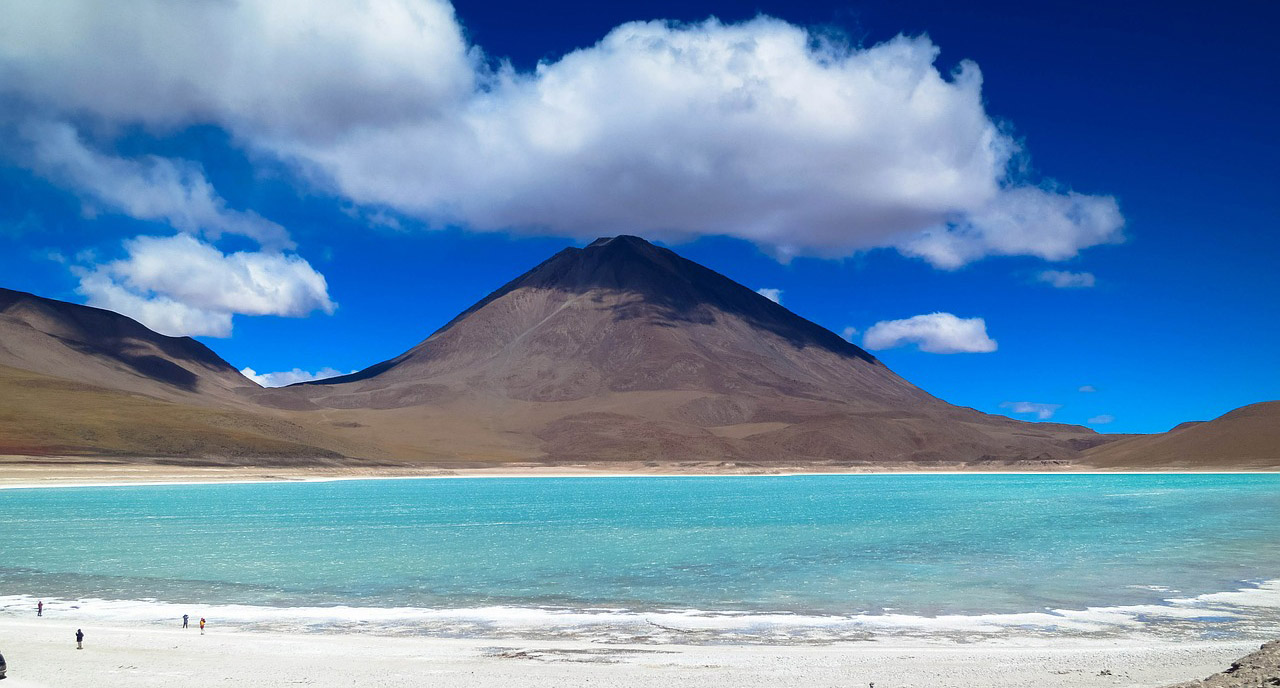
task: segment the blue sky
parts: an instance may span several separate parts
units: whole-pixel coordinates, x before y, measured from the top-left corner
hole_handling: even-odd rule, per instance
[[[121,310],[171,334],[196,334],[232,364],[262,373],[358,369],[402,352],[490,291],[563,247],[621,231],[648,236],[751,287],[778,290],[785,307],[866,345],[904,377],[948,401],[991,412],[1089,425],[1106,432],[1151,432],[1279,396],[1276,256],[1277,58],[1270,46],[1276,11],[1259,2],[1176,7],[1166,3],[1079,3],[813,2],[496,3],[376,0],[365,11],[335,1],[295,15],[290,4],[170,5],[146,12],[100,14],[96,4],[61,0],[27,6],[0,36],[0,286]]]

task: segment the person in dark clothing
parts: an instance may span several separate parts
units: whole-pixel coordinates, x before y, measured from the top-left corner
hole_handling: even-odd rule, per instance
[[[77,649],[83,649],[82,642],[84,638],[84,634],[81,629],[77,629],[76,634]]]
[[[37,611],[37,617],[42,616],[43,610],[43,602],[41,599],[39,602],[38,600]]]
[[[182,618],[182,628],[186,629],[187,628],[188,628],[189,619],[189,615],[185,614],[184,614]]]

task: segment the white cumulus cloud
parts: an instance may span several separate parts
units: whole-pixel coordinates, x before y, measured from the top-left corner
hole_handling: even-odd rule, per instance
[[[781,296],[784,290],[775,288],[761,288],[756,290],[757,293],[776,303],[781,304]]]
[[[1089,288],[1095,286],[1097,278],[1090,272],[1075,272],[1055,270],[1046,270],[1038,273],[1037,280],[1049,284],[1057,288]]]
[[[1034,414],[1038,420],[1047,420],[1051,418],[1057,410],[1061,408],[1062,404],[1042,403],[1022,401],[1015,402],[1004,402],[999,405],[1003,408],[1008,408],[1013,414]]]
[[[961,318],[949,313],[937,312],[904,319],[878,322],[868,328],[863,336],[863,346],[872,351],[893,348],[915,343],[921,351],[941,354],[994,352],[997,348],[997,342],[987,335],[985,320],[979,317]]]
[[[264,387],[281,387],[302,382],[325,379],[348,374],[330,367],[325,367],[315,372],[311,372],[296,368],[289,371],[258,373],[252,368],[247,367],[240,370],[241,374]]]
[[[165,295],[140,293],[125,287],[116,281],[109,272],[101,270],[89,270],[80,272],[79,292],[86,297],[89,305],[117,312],[131,317],[157,332],[171,336],[203,336],[226,337],[232,333],[232,313],[193,307]]]
[[[851,326],[846,326],[841,332],[841,337],[847,341],[852,343],[853,339],[858,333],[858,328]]]
[[[1061,193],[1030,186],[1003,189],[984,206],[965,213],[962,219],[923,232],[899,245],[905,254],[920,256],[938,268],[953,269],[988,255],[1028,255],[1050,260],[1062,260],[1076,256],[1083,248],[1120,241],[1123,217],[1114,198],[1084,195],[1073,192]]]
[[[451,5],[433,0],[246,0],[206,2],[150,0],[105,4],[89,0],[45,0],[7,3],[0,29],[0,72],[3,88],[45,108],[97,115],[107,121],[143,124],[157,131],[169,131],[194,123],[214,123],[259,140],[324,140],[361,127],[381,127],[426,118],[473,92],[475,72]]]
[[[153,0],[108,4],[79,0],[14,3],[0,27],[0,89],[33,112],[89,115],[112,125],[140,125],[156,133],[201,123],[226,128],[240,146],[291,163],[302,179],[362,206],[395,211],[433,224],[576,237],[631,233],[672,240],[722,234],[752,241],[777,255],[839,256],[889,246],[948,270],[989,255],[1029,255],[1051,260],[1070,258],[1086,247],[1120,240],[1123,218],[1113,197],[1078,193],[1018,177],[1020,146],[983,109],[981,70],[969,61],[945,75],[934,65],[940,49],[925,37],[900,37],[864,48],[766,16],[738,24],[635,22],[616,27],[595,44],[521,72],[484,58],[477,46],[469,46],[449,4],[438,0],[173,2]],[[142,173],[169,173],[150,160]]]
[[[285,253],[244,251],[228,254],[187,234],[170,237],[138,237],[124,242],[128,257],[87,268],[79,268],[79,291],[88,298],[88,304],[123,313],[166,335],[187,335],[230,336],[233,314],[303,316],[317,310],[331,314],[337,306],[329,299],[326,279],[299,256]]]

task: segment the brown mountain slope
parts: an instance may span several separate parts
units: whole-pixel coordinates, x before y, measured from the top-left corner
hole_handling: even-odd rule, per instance
[[[1066,460],[1105,438],[1083,427],[1017,421],[946,404],[906,382],[866,352],[722,275],[635,237],[616,237],[559,253],[487,297],[407,353],[352,375],[255,394],[261,402],[285,408],[323,408],[330,417],[357,416],[367,439],[381,441],[390,453],[408,458],[424,450],[465,460],[496,457],[571,462],[606,460],[786,463],[811,462],[891,464],[910,461],[981,462]]]
[[[0,288],[0,365],[67,379],[106,388],[149,395],[157,398],[205,405],[230,400],[259,387],[199,342],[188,337],[169,337],[156,333],[131,318],[110,311],[44,298],[23,292]]]
[[[0,365],[0,455],[49,456],[85,455],[126,457],[151,461],[177,457],[208,459],[213,464],[294,465],[303,461],[337,459],[342,453],[320,445],[342,446],[313,427],[277,416],[229,408],[213,408],[177,403],[21,370]]]
[[[611,392],[682,390],[881,403],[930,399],[856,346],[710,270],[634,237],[622,237],[579,249],[567,249],[471,307],[425,341],[399,357],[350,375],[308,384],[311,398],[335,401],[376,390],[382,394],[378,405],[419,405],[424,380],[491,396],[538,402],[572,401]]]
[[[1135,437],[1098,447],[1085,453],[1084,462],[1101,468],[1150,469],[1256,469],[1280,467],[1280,400],[1249,405],[1232,411],[1212,421],[1182,424],[1163,434]]]
[[[301,459],[325,460],[341,456],[378,457],[378,451],[337,438],[316,414],[299,415],[255,405],[247,396],[260,388],[208,348],[189,337],[166,337],[121,314],[0,288],[0,454],[130,456],[162,459],[176,457],[210,459],[219,462],[293,463]]]

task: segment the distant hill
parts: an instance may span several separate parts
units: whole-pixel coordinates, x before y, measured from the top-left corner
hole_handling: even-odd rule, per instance
[[[203,344],[188,337],[169,337],[156,333],[131,318],[106,310],[49,299],[23,292],[0,288],[0,365],[129,392],[199,404],[234,399],[240,391],[259,387]]]
[[[1165,433],[1125,439],[1085,452],[1084,462],[1103,468],[1138,469],[1190,469],[1194,470],[1268,468],[1280,467],[1280,401],[1270,401],[1241,407],[1211,421],[1184,423]]]
[[[342,453],[317,445],[334,443],[307,425],[266,414],[236,409],[183,404],[0,366],[0,455],[47,456],[99,456],[156,461],[178,457],[202,460],[213,465],[297,465],[300,460],[338,459]]]
[[[0,454],[211,458],[223,462],[292,463],[299,459],[330,459],[342,456],[343,443],[311,425],[310,419],[294,422],[245,398],[244,394],[261,388],[201,343],[187,337],[168,337],[154,332],[131,318],[106,310],[59,301],[0,288]]]

